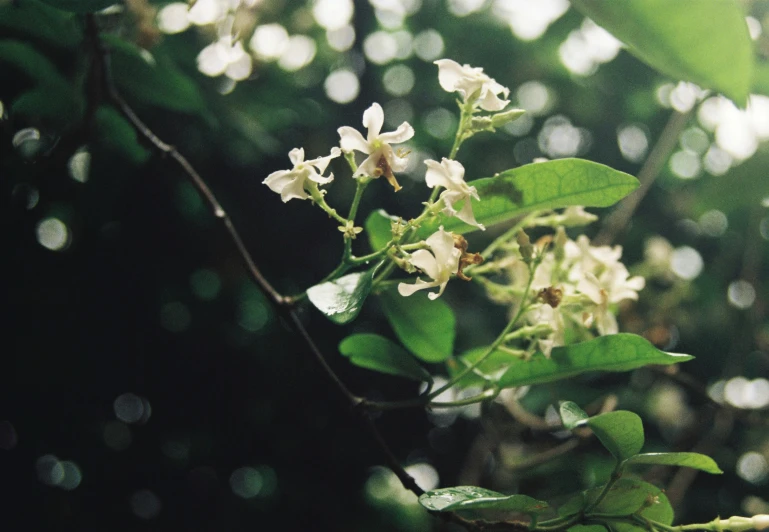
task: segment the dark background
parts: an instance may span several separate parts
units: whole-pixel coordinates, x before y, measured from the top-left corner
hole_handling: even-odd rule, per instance
[[[387,484],[382,455],[299,339],[251,283],[231,242],[172,160],[154,153],[146,143],[56,120],[61,114],[11,112],[9,104],[36,85],[32,75],[0,56],[0,100],[7,106],[0,130],[0,165],[5,271],[0,416],[0,526],[6,530],[65,529],[82,530],[427,529],[434,521]],[[586,378],[532,390],[524,404],[539,415],[559,397],[588,402],[610,393],[619,394],[621,407],[640,412],[646,422],[647,450],[698,448],[715,457],[726,473],[722,478],[696,477],[678,508],[677,521],[691,522],[767,510],[766,474],[752,483],[734,472],[741,455],[752,451],[769,458],[766,412],[716,406],[695,388],[740,375],[753,379],[769,376],[769,323],[766,318],[767,236],[767,209],[755,200],[769,196],[764,146],[753,157],[724,175],[681,181],[666,167],[621,239],[626,264],[642,262],[644,239],[659,233],[676,246],[694,246],[704,258],[705,270],[693,283],[651,280],[638,305],[626,312],[627,330],[649,335],[662,331],[664,349],[697,356],[683,368],[697,385],[688,387],[649,371]],[[359,128],[363,109],[394,99],[383,88],[384,67],[365,60],[360,41],[379,24],[368,2],[355,2],[356,45],[344,54],[327,47],[322,27],[301,25],[304,2],[267,2],[252,9],[261,23],[278,22],[316,38],[319,52],[304,73],[287,73],[274,64],[256,63],[253,75],[225,96],[216,92],[220,82],[196,72],[195,56],[213,37],[196,29],[168,37],[141,27],[143,2],[135,2],[123,14],[99,16],[101,28],[170,60],[192,81],[204,104],[197,112],[182,112],[127,93],[127,100],[158,136],[182,151],[219,196],[264,274],[284,293],[296,293],[322,278],[337,262],[341,246],[334,223],[307,202],[283,203],[260,182],[271,172],[288,167],[287,151],[303,145],[311,158],[328,152],[342,124]],[[404,24],[413,33],[432,26],[444,36],[444,56],[480,67],[512,90],[528,80],[540,80],[558,97],[549,113],[536,117],[530,133],[521,137],[504,132],[472,138],[460,152],[470,178],[486,176],[541,156],[535,138],[549,116],[562,115],[591,133],[592,143],[578,155],[636,175],[641,164],[624,160],[616,141],[617,128],[630,122],[644,125],[653,144],[671,113],[654,96],[659,85],[670,82],[623,51],[589,77],[574,76],[558,61],[558,46],[583,20],[573,9],[554,22],[542,38],[524,43],[486,9],[461,18],[450,13],[444,2],[426,0]],[[486,405],[482,416],[439,427],[422,411],[389,412],[376,421],[403,463],[431,463],[445,487],[472,478],[485,487],[557,499],[605,475],[607,460],[597,446],[586,446],[560,461],[521,474],[505,472],[504,446],[523,446],[527,455],[557,443],[553,436],[518,425],[497,405]],[[350,332],[390,332],[371,302],[357,323],[341,329],[310,307],[302,308],[302,317],[334,369],[356,394],[391,399],[413,396],[414,384],[355,368],[337,354],[336,344]],[[0,5],[0,38],[27,42],[50,60],[73,86],[83,89],[89,47],[43,36],[46,8],[33,2],[20,2],[31,23],[9,22],[11,4]],[[412,56],[401,62],[414,69],[417,83],[406,98],[415,110],[415,147],[436,157],[447,154],[452,140],[427,133],[421,110],[441,106],[454,112],[452,97],[438,88],[436,66]],[[505,317],[503,308],[481,302],[474,287],[450,287],[445,297],[459,312],[458,346],[463,349],[488,340]],[[417,212],[424,195],[418,181],[406,177],[396,197],[383,180],[372,185],[361,207],[363,215],[379,207],[407,216]],[[359,65],[361,92],[353,102],[342,106],[325,97],[322,79],[340,65]],[[47,484],[46,454],[76,464],[83,478],[71,490]],[[38,223],[53,216],[68,226],[69,244],[56,252],[38,241]],[[758,298],[749,310],[728,305],[726,288],[737,277],[751,280]],[[252,467],[261,481],[256,495],[245,499],[232,492],[230,476],[241,467]],[[692,223],[713,208],[726,214],[729,229],[715,237],[692,231]],[[87,183],[72,180],[66,161],[83,144],[93,156]],[[114,401],[128,392],[144,401],[138,422],[118,420]],[[354,189],[338,159],[329,199],[342,206]],[[14,134],[25,127],[37,127],[44,137],[31,155],[13,147]],[[683,402],[686,418],[666,424],[655,401]],[[243,120],[261,127],[258,136],[244,133]],[[73,28],[82,33],[82,17],[73,18]],[[671,472],[660,472],[656,480],[668,481]]]

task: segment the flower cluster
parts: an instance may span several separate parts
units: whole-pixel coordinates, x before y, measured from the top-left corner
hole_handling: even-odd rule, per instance
[[[402,188],[394,173],[405,171],[408,165],[407,154],[392,147],[414,138],[414,128],[406,121],[392,131],[383,133],[384,113],[379,103],[373,103],[363,114],[362,124],[367,129],[366,136],[350,126],[339,127],[339,146],[332,149],[329,155],[305,161],[303,148],[295,148],[288,154],[294,168],[271,173],[263,182],[286,202],[292,199],[310,199],[340,223],[339,229],[344,233],[347,242],[363,230],[354,224],[359,195],[355,201],[348,220],[327,204],[319,187],[333,181],[333,174],[323,175],[332,159],[344,153],[352,171],[352,177],[358,181],[358,195],[370,181],[384,176],[396,192]],[[416,229],[423,220],[441,213],[447,217],[453,217],[484,231],[484,225],[477,220],[472,205],[481,201],[477,188],[465,182],[465,168],[454,157],[462,141],[475,133],[485,130],[492,131],[495,126],[520,116],[521,111],[515,110],[481,118],[485,121],[481,127],[471,120],[478,109],[495,112],[503,110],[510,101],[500,98],[509,96],[509,90],[484,74],[482,69],[459,64],[449,59],[435,61],[439,69],[439,83],[447,92],[459,92],[464,98],[461,122],[451,157],[440,161],[426,160],[425,184],[436,191],[418,220],[409,222],[409,230]],[[388,255],[392,261],[411,272],[417,269],[432,280],[428,281],[417,278],[415,284],[400,283],[398,290],[404,296],[409,296],[419,290],[438,287],[438,291],[429,293],[430,300],[440,297],[452,275],[469,281],[462,268],[478,265],[483,260],[479,254],[467,252],[468,243],[462,237],[440,229],[421,243],[413,241],[414,232],[410,233],[404,242],[400,224],[393,232]],[[366,157],[356,165],[355,152],[361,153]]]
[[[500,301],[506,301],[519,303],[526,286],[530,285],[529,292],[534,299],[526,315],[527,321],[533,325],[546,325],[545,334],[538,336],[539,349],[547,355],[554,346],[564,345],[566,329],[580,329],[584,331],[594,328],[600,336],[618,333],[618,325],[613,310],[613,306],[624,301],[638,299],[638,293],[645,285],[644,277],[631,277],[625,265],[620,261],[622,250],[620,246],[592,246],[586,236],[580,235],[576,241],[569,239],[560,227],[554,239],[547,237],[533,246],[535,257],[533,278],[531,278],[532,264],[524,257],[509,255],[497,261],[507,274],[511,284],[503,289],[496,285],[489,285],[489,296]]]

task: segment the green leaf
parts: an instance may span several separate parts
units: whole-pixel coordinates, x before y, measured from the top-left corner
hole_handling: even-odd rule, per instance
[[[356,334],[345,338],[338,347],[342,355],[349,357],[351,362],[357,366],[392,375],[399,376],[419,381],[431,382],[432,378],[429,373],[410,356],[403,348],[386,338],[373,334]]]
[[[506,495],[482,488],[471,486],[458,486],[428,491],[419,497],[419,502],[430,511],[451,511],[489,509],[500,511],[506,511],[523,513],[533,515],[545,512],[548,508],[548,504],[543,501],[537,500],[525,495]]]
[[[627,45],[630,52],[657,70],[674,78],[693,82],[703,87],[721,92],[741,105],[745,105],[752,81],[754,56],[753,47],[742,8],[734,0],[699,0],[695,3],[666,0],[624,0],[620,2],[610,2],[603,0],[572,0],[573,5]]]
[[[373,278],[376,267],[364,272],[349,274],[332,281],[325,282],[314,286],[307,290],[307,296],[311,303],[333,322],[341,325],[353,321],[358,315],[363,307],[363,303],[371,291]]]
[[[118,153],[123,157],[135,164],[141,164],[149,158],[150,152],[143,146],[139,142],[135,128],[116,110],[109,106],[100,106],[95,113],[96,137],[102,145]]]
[[[45,85],[23,93],[11,104],[11,110],[14,115],[20,115],[37,121],[38,119],[64,130],[76,123],[80,120],[85,104],[81,95],[75,92],[70,85],[59,85],[55,86]]]
[[[714,460],[708,456],[699,453],[689,452],[673,452],[671,453],[650,453],[638,454],[628,459],[626,463],[631,465],[638,464],[649,464],[675,466],[689,467],[713,474],[722,474],[723,472]]]
[[[111,71],[115,85],[129,99],[175,111],[187,113],[198,113],[205,109],[205,102],[195,82],[189,77],[180,71],[173,61],[160,53],[153,55],[134,44],[113,35],[105,35],[104,39],[109,45],[111,52]]]
[[[590,341],[554,348],[549,359],[540,353],[536,354],[529,360],[513,360],[506,371],[500,379],[498,384],[503,387],[512,387],[549,382],[571,377],[589,371],[603,371],[616,372],[627,371],[648,365],[669,365],[694,359],[690,355],[667,353],[657,349],[643,337],[626,333],[597,337]]]
[[[19,0],[14,3],[6,3],[0,6],[0,29],[6,30],[13,35],[17,34],[54,45],[58,48],[73,48],[82,41],[82,31],[75,18],[72,14],[55,9],[36,0]]]
[[[575,525],[567,529],[568,532],[605,532],[608,530],[604,526],[600,525]]]
[[[456,385],[461,388],[466,388],[472,386],[482,386],[488,382],[497,382],[501,376],[513,362],[521,360],[512,354],[496,350],[486,357],[472,372],[461,379]],[[451,378],[458,376],[465,368],[474,363],[487,352],[487,347],[478,347],[465,352],[461,356],[447,360],[446,363],[447,370]]]
[[[615,411],[588,418],[584,424],[592,429],[596,436],[617,460],[626,460],[639,452],[644,445],[644,434],[642,420],[637,414],[627,411]]]
[[[392,238],[391,222],[399,219],[388,214],[382,209],[371,212],[364,224],[372,251],[378,251],[385,247]]]
[[[28,43],[15,40],[2,40],[0,43],[0,62],[14,67],[25,74],[32,80],[40,84],[45,84],[57,86],[64,86],[68,85],[67,81],[59,72],[50,60]]]
[[[565,428],[571,430],[584,423],[589,417],[575,402],[568,401],[561,402],[559,411],[562,422]]]
[[[494,177],[475,180],[468,184],[476,187],[481,200],[472,202],[473,211],[477,220],[488,227],[511,219],[533,210],[561,208],[576,205],[591,207],[606,207],[614,204],[639,186],[637,179],[630,175],[601,164],[581,159],[560,159],[526,165],[503,172]],[[466,224],[458,219],[441,214],[432,221],[422,225],[418,234],[424,237],[430,235],[442,224],[447,231],[463,233],[477,230],[477,227]],[[462,201],[454,207],[461,210]]]
[[[43,2],[61,10],[78,13],[87,13],[99,11],[113,5],[124,3],[120,0],[40,0]]]
[[[418,358],[428,363],[443,362],[452,355],[455,335],[455,317],[451,308],[439,299],[432,301],[420,293],[409,297],[400,296],[396,291],[384,292],[380,297],[382,308],[396,335],[403,344]]]
[[[618,516],[627,516],[638,512],[645,517],[666,524],[672,523],[673,511],[667,498],[658,488],[644,481],[626,478],[620,478],[611,488],[605,498],[590,512],[598,514],[610,514]],[[577,494],[558,509],[558,515],[565,516],[577,514],[595,501],[603,490],[604,486],[599,486]],[[628,532],[636,527],[632,525],[622,523],[622,532]],[[620,530],[620,524],[616,521],[612,521],[611,526],[616,530]]]

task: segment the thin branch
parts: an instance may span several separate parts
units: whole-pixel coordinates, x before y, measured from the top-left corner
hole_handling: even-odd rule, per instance
[[[603,245],[612,243],[626,227],[641,202],[652,186],[676,145],[679,135],[688,122],[693,113],[693,109],[685,113],[673,112],[661,134],[638,173],[638,178],[640,182],[640,187],[621,202],[615,211],[607,216],[601,230],[593,240],[596,245]]]
[[[373,421],[364,409],[359,408],[364,400],[352,393],[330,366],[302,322],[293,304],[293,300],[282,295],[271,285],[260,271],[227,213],[200,175],[183,155],[173,146],[163,141],[143,122],[119,93],[112,83],[108,69],[109,61],[108,52],[101,41],[95,17],[91,14],[86,16],[86,27],[93,47],[94,71],[102,76],[102,84],[110,100],[131,123],[138,133],[150,142],[158,151],[171,157],[181,168],[188,179],[204,198],[215,218],[220,221],[236,248],[250,276],[269,298],[280,314],[288,318],[328,377],[345,397],[353,409],[363,420],[365,425],[387,459],[388,465],[406,488],[421,496],[423,491],[401,465]],[[482,530],[478,525],[453,514],[441,514],[446,519],[463,525],[474,530]],[[518,529],[525,530],[525,525]]]

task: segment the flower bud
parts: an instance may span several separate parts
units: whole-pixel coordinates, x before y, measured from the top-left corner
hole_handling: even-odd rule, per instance
[[[525,112],[523,109],[512,109],[507,111],[495,114],[491,116],[491,124],[494,128],[498,128],[503,126],[521,117]]]
[[[517,240],[522,259],[526,264],[530,264],[534,257],[534,246],[532,245],[528,236],[524,231],[520,231],[517,235]]]
[[[733,532],[743,532],[749,530],[755,530],[759,531],[769,528],[769,515],[761,514],[750,518],[738,516],[733,516],[725,520],[724,519],[718,520],[718,526],[725,530],[729,530]]]
[[[486,116],[478,116],[472,118],[471,123],[470,129],[477,132],[480,131],[494,131],[493,124],[493,119]]]

